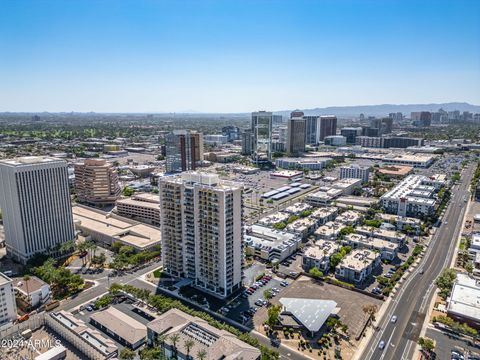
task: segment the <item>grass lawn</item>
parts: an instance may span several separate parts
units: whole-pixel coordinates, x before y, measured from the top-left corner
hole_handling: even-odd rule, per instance
[[[161,278],[162,274],[162,271],[159,269],[158,269],[154,271],[153,274],[155,278]]]

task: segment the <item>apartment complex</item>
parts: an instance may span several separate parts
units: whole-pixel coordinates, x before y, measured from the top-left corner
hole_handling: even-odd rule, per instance
[[[113,204],[119,198],[121,191],[118,180],[118,177],[116,169],[104,159],[87,159],[82,162],[75,164],[74,168],[75,176],[75,191],[79,202],[90,204],[97,206]]]
[[[340,168],[340,177],[341,179],[352,178],[357,179],[361,179],[363,183],[364,183],[368,182],[369,178],[370,168],[368,167],[364,167],[360,166],[353,164],[355,165],[348,166],[344,166]]]
[[[381,202],[386,213],[417,218],[426,216],[433,215],[435,211],[436,200],[433,196],[436,190],[435,186],[431,186],[433,180],[421,175],[410,175],[381,197]]]
[[[15,296],[13,286],[13,281],[1,272],[0,275],[0,329],[9,325],[9,324],[17,319],[17,312],[16,307]]]
[[[365,250],[355,249],[345,256],[335,270],[335,275],[336,277],[358,285],[368,278],[368,276],[372,273],[374,268],[380,264],[381,259],[381,255],[371,250]]]
[[[288,121],[288,123],[287,151],[289,155],[293,155],[296,156],[305,152],[305,140],[306,122],[303,116],[303,112],[296,111],[291,113],[291,117]]]
[[[243,219],[242,188],[238,184],[220,180],[218,175],[198,172],[187,172],[179,176],[171,176],[160,179],[159,185],[160,191],[161,221],[163,264],[166,272],[175,277],[191,279],[194,286],[221,298],[225,298],[241,288],[242,284],[243,260]]]
[[[188,130],[175,130],[166,135],[165,140],[166,144],[165,148],[166,154],[166,171],[169,173],[186,171],[191,170],[195,170],[199,164],[203,159],[203,135],[204,134]]]
[[[129,198],[121,199],[116,202],[116,212],[121,216],[131,218],[138,221],[147,223],[151,225],[158,226],[160,225],[160,207],[158,195],[146,193],[139,194],[136,194]]]
[[[70,197],[66,162],[55,158],[30,156],[0,161],[0,206],[2,210],[5,233],[7,253],[20,262],[25,263],[35,254],[49,251],[54,255],[53,249],[75,237]]]

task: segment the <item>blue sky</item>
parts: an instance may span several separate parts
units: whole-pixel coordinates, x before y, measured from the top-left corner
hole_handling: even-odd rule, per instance
[[[275,110],[331,106],[391,103],[423,103],[461,101],[480,104],[480,1],[406,0],[236,0],[170,0],[70,0],[66,1],[26,0],[0,0],[0,111],[187,112],[246,112],[261,109]]]

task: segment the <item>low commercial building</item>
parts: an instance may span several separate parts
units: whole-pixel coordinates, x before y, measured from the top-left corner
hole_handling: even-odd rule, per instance
[[[363,216],[361,212],[352,210],[348,210],[341,213],[338,217],[337,215],[336,221],[343,224],[351,226],[355,226],[360,223],[360,222],[363,218]]]
[[[333,200],[342,195],[343,191],[340,189],[329,188],[331,189],[325,190],[327,191],[322,190],[318,191],[317,192],[308,194],[305,198],[305,201],[309,204],[313,206],[327,206],[331,204]]]
[[[295,179],[300,178],[302,177],[304,173],[302,171],[288,170],[280,170],[282,171],[278,171],[270,173],[270,177],[276,178]]]
[[[259,225],[253,225],[246,228],[245,233],[245,241],[246,253],[268,261],[275,261],[280,262],[297,251],[302,241],[302,237],[300,235]]]
[[[161,244],[161,234],[159,229],[152,226],[147,225],[112,214],[103,212],[99,210],[77,205],[72,208],[75,229],[81,232],[85,237],[108,246],[112,246],[116,242],[133,247],[138,251],[146,250]]]
[[[23,308],[27,308],[31,309],[41,305],[45,303],[50,297],[51,292],[50,287],[47,283],[40,279],[34,276],[30,276],[26,281],[25,278],[16,278],[14,281],[14,288],[17,300],[23,305]]]
[[[355,234],[347,234],[342,241],[343,244],[351,246],[354,249],[360,248],[361,249],[367,249],[376,251],[381,254],[381,259],[390,260],[395,259],[398,253],[398,244],[386,240],[375,238],[370,238],[363,235]]]
[[[435,157],[431,155],[418,155],[405,154],[401,155],[385,156],[381,161],[386,164],[397,165],[404,165],[411,166],[415,168],[428,168],[434,161]]]
[[[337,252],[340,246],[334,241],[324,240],[317,240],[314,245],[311,246],[306,249],[302,257],[302,267],[304,271],[308,271],[314,267],[320,270],[324,273],[328,272],[330,268],[330,256]]]
[[[14,292],[13,283],[12,279],[0,272],[0,329],[11,325],[11,323],[17,319],[17,311]]]
[[[301,298],[282,298],[279,300],[283,307],[281,314],[281,325],[284,327],[288,327],[298,329],[303,329],[308,331],[312,337],[317,333],[318,333],[330,316],[336,316],[340,310],[337,306],[336,302],[332,300],[306,299]]]
[[[337,198],[335,202],[337,207],[341,207],[345,208],[352,207],[356,210],[364,211],[368,208],[378,203],[380,199],[372,197],[350,196],[344,196]]]
[[[330,158],[320,158],[304,157],[299,158],[280,158],[275,161],[277,167],[285,169],[308,170],[314,171],[317,170],[321,170],[325,168],[333,160]]]
[[[475,279],[465,274],[459,273],[455,282],[452,288],[451,294],[447,301],[447,315],[455,320],[466,323],[471,326],[477,329],[480,329],[480,308],[478,305],[478,300],[480,297],[480,283]]]
[[[87,326],[82,320],[78,319],[70,313],[62,310],[62,311],[47,313],[45,317],[46,323],[49,328],[66,340],[89,359],[108,359],[115,358],[118,353],[118,348],[112,340],[106,338],[97,331]]]
[[[359,285],[363,282],[370,276],[376,266],[377,267],[380,263],[381,259],[380,254],[370,250],[365,250],[355,249],[345,256],[337,266],[335,272],[335,276],[340,279],[346,281]]]
[[[332,135],[330,136],[326,136],[324,139],[324,143],[325,145],[334,146],[345,146],[347,142],[347,138],[345,136],[339,135]]]
[[[90,322],[114,339],[120,343],[132,349],[136,349],[142,345],[146,340],[147,330],[146,326],[133,318],[125,314],[119,310],[113,307],[109,307],[106,309],[95,313],[90,317]]]
[[[165,352],[166,358],[173,358],[186,359],[193,354],[197,354],[200,352],[205,352],[205,359],[223,359],[227,360],[232,359],[259,360],[261,356],[261,351],[253,347],[240,340],[234,335],[224,330],[220,330],[210,325],[204,320],[187,314],[177,309],[171,309],[163,314],[158,318],[147,324],[147,341],[150,346],[158,346],[157,340],[160,335],[165,337],[166,340],[160,345]],[[174,335],[179,339],[174,344],[171,339]],[[185,345],[189,340],[194,344],[187,348]]]
[[[156,226],[160,226],[160,209],[159,196],[154,194],[146,193],[136,194],[129,198],[117,200],[116,205],[116,211],[119,215]]]
[[[370,227],[364,226],[360,226],[355,229],[358,234],[364,235],[368,237],[373,237],[396,243],[401,246],[405,243],[407,239],[406,235],[397,231],[387,230],[379,228]]]
[[[353,178],[345,178],[343,179],[342,179],[332,183],[331,186],[333,188],[342,190],[342,195],[351,195],[355,188],[361,188],[362,180],[363,179]]]

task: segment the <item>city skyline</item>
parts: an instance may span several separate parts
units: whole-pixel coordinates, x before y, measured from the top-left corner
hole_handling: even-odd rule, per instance
[[[471,1],[387,1],[380,4],[375,1],[288,1],[280,2],[238,1],[133,2],[91,1],[63,4],[50,1],[2,1],[4,11],[0,17],[0,44],[5,55],[0,59],[0,76],[3,85],[0,89],[0,111],[157,112],[248,112],[263,109],[277,110],[342,105],[463,101],[480,105],[480,27],[480,3]]]

